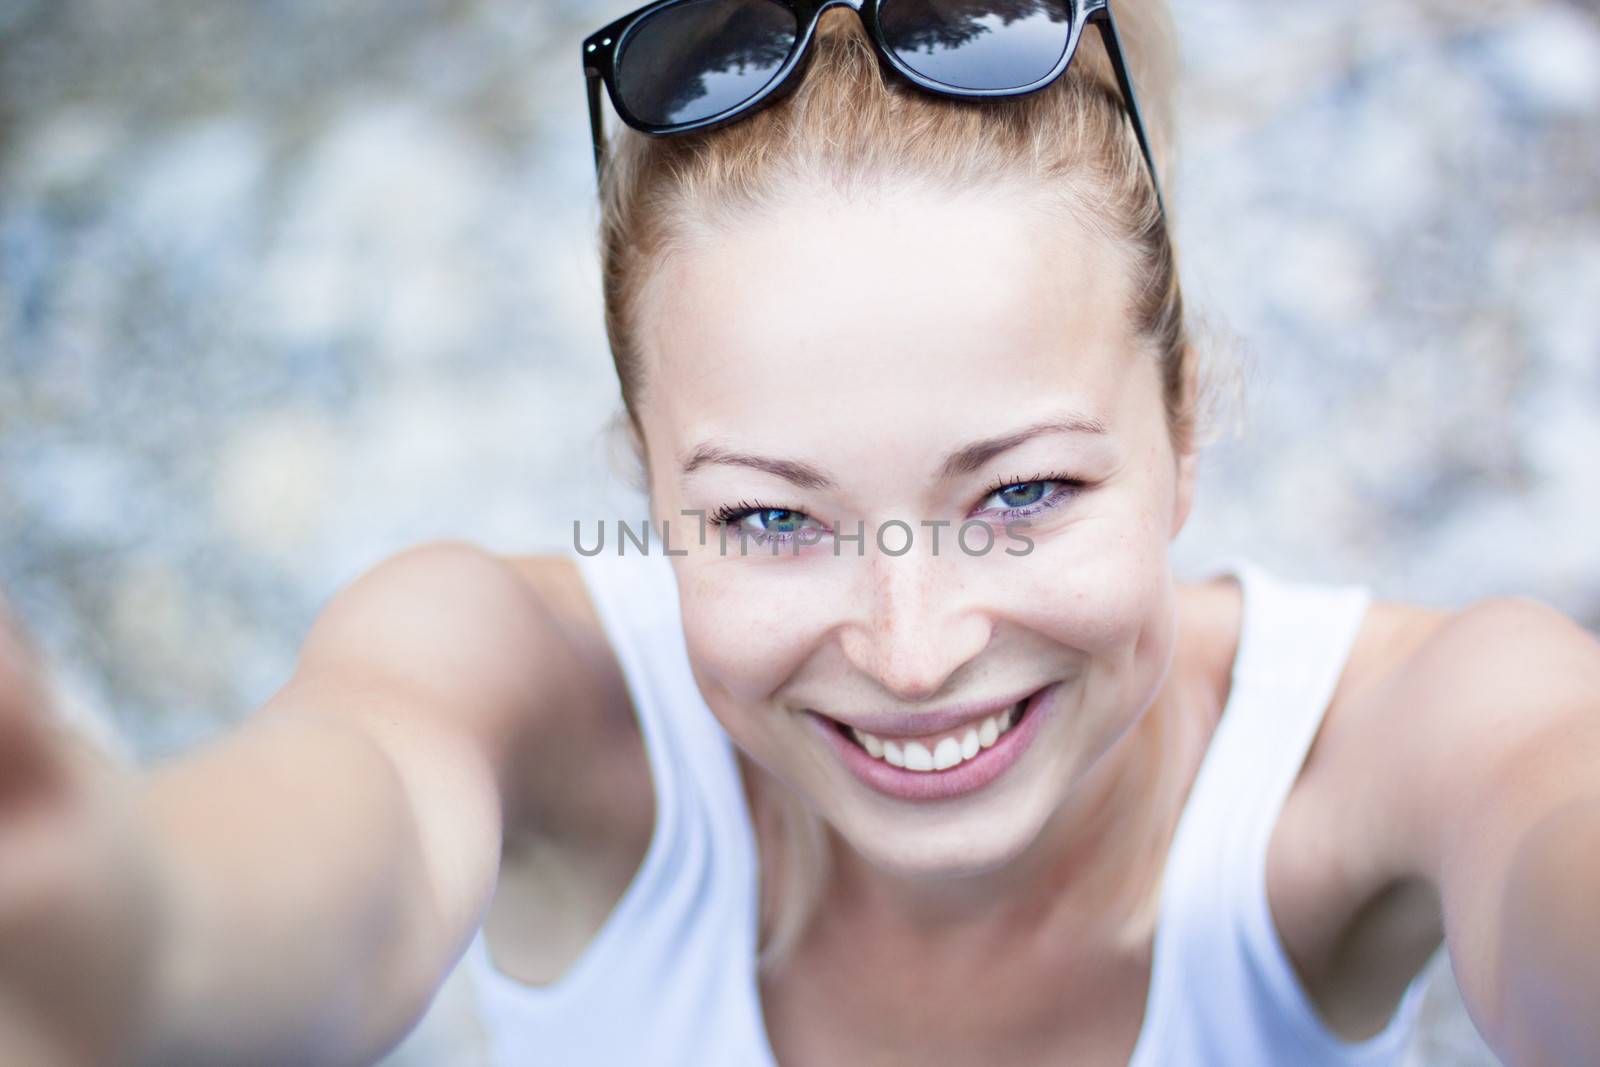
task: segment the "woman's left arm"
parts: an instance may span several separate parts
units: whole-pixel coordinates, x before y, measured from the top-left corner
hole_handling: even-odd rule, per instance
[[[1485,1039],[1509,1067],[1592,1067],[1600,1062],[1600,643],[1561,613],[1531,599],[1505,598],[1481,602],[1450,619],[1417,653],[1406,671],[1404,713],[1393,720],[1403,774],[1383,776],[1408,792],[1395,825],[1418,876],[1432,883],[1439,893],[1451,962],[1469,1012]]]
[[[1600,795],[1591,794],[1544,816],[1528,830],[1508,865],[1506,894],[1499,919],[1502,979],[1500,1040],[1511,1064],[1600,1064]]]

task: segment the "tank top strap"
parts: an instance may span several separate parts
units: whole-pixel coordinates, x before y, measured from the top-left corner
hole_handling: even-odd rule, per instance
[[[688,766],[702,788],[720,794],[731,788],[742,790],[729,742],[699,692],[688,663],[675,574],[669,560],[655,546],[650,553],[617,555],[609,548],[601,556],[572,555],[621,666],[648,750],[654,755],[671,755],[673,763]],[[675,797],[681,784],[672,773],[678,767],[665,767],[657,785],[658,801],[664,792]]]
[[[1231,807],[1229,822],[1241,832],[1241,843],[1248,855],[1264,850],[1282,808],[1302,768],[1349,657],[1373,596],[1366,587],[1353,585],[1318,585],[1285,581],[1250,560],[1234,563],[1245,598],[1241,637],[1235,663],[1228,712],[1219,722],[1210,757],[1220,767],[1215,776],[1229,780],[1233,787],[1216,794],[1217,801]]]
[[[1285,582],[1248,558],[1232,557],[1213,569],[1214,573],[1232,573],[1240,583],[1243,598],[1242,621],[1227,700],[1184,807],[1169,859],[1169,873],[1186,874],[1199,867],[1241,872],[1257,849],[1263,849],[1319,727],[1371,598],[1366,588],[1306,585]]]

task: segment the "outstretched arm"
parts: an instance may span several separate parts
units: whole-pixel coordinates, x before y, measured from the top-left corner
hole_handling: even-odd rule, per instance
[[[1405,775],[1385,774],[1387,782],[1405,781],[1406,794],[1393,798],[1394,847],[1440,894],[1451,961],[1468,1010],[1487,1042],[1509,1067],[1579,1067],[1600,1061],[1600,644],[1563,615],[1530,599],[1499,599],[1478,604],[1447,623],[1420,651],[1397,690],[1394,706],[1407,709],[1386,751]]]
[[[1600,786],[1587,797],[1548,814],[1525,837],[1511,863],[1500,925],[1504,988],[1501,996],[1502,1044],[1511,1063],[1533,1066],[1600,1063]],[[1600,778],[1599,757],[1591,765]]]
[[[264,707],[212,743],[133,778],[68,757],[42,716],[11,707],[0,717],[8,766],[29,766],[30,790],[0,797],[0,1061],[64,1067],[80,1064],[370,1064],[395,1044],[419,1018],[471,935],[494,887],[507,791],[520,775],[527,730],[562,668],[549,618],[526,583],[494,556],[463,543],[441,542],[408,550],[363,575],[328,604],[307,636],[293,677]]]
[[[315,672],[298,676],[242,727],[206,750],[154,772],[143,790],[142,805],[162,879],[165,928],[151,976],[159,995],[147,1016],[143,1064],[369,1064],[396,1042],[421,1015],[493,886],[501,830],[493,778],[471,742],[424,714],[415,694],[399,687]],[[380,710],[406,722],[406,737],[384,739],[360,718]]]

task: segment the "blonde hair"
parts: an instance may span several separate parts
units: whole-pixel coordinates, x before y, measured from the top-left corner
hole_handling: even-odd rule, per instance
[[[1135,284],[1129,316],[1159,362],[1169,430],[1179,452],[1194,448],[1201,391],[1180,290],[1175,252],[1110,64],[1094,30],[1088,30],[1068,73],[1044,91],[1020,98],[973,102],[934,96],[884,74],[858,17],[842,8],[825,16],[800,85],[783,101],[717,131],[657,139],[624,129],[613,141],[602,179],[601,245],[607,329],[636,457],[647,466],[639,410],[647,391],[638,323],[649,285],[662,260],[700,227],[775,203],[796,190],[849,190],[880,181],[916,182],[951,191],[998,184],[1022,184],[1048,193],[1085,225],[1121,250]],[[766,967],[782,958],[803,932],[827,876],[827,839],[819,818],[799,799],[765,775],[767,788],[752,796],[761,840],[775,844],[762,854],[761,962]],[[1114,5],[1118,29],[1164,189],[1173,188],[1175,36],[1166,0],[1129,0]]]

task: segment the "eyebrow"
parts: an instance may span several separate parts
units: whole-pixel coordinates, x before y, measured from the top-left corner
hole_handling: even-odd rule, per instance
[[[1075,413],[1067,413],[1007,434],[974,442],[951,452],[940,467],[939,479],[944,480],[974,472],[996,457],[1035,438],[1050,434],[1075,434],[1104,435],[1109,432],[1104,423],[1095,418]],[[837,489],[837,483],[821,469],[805,462],[771,457],[733,450],[712,442],[698,445],[683,462],[683,478],[702,468],[717,465],[735,466],[765,472],[805,490],[820,491]]]

